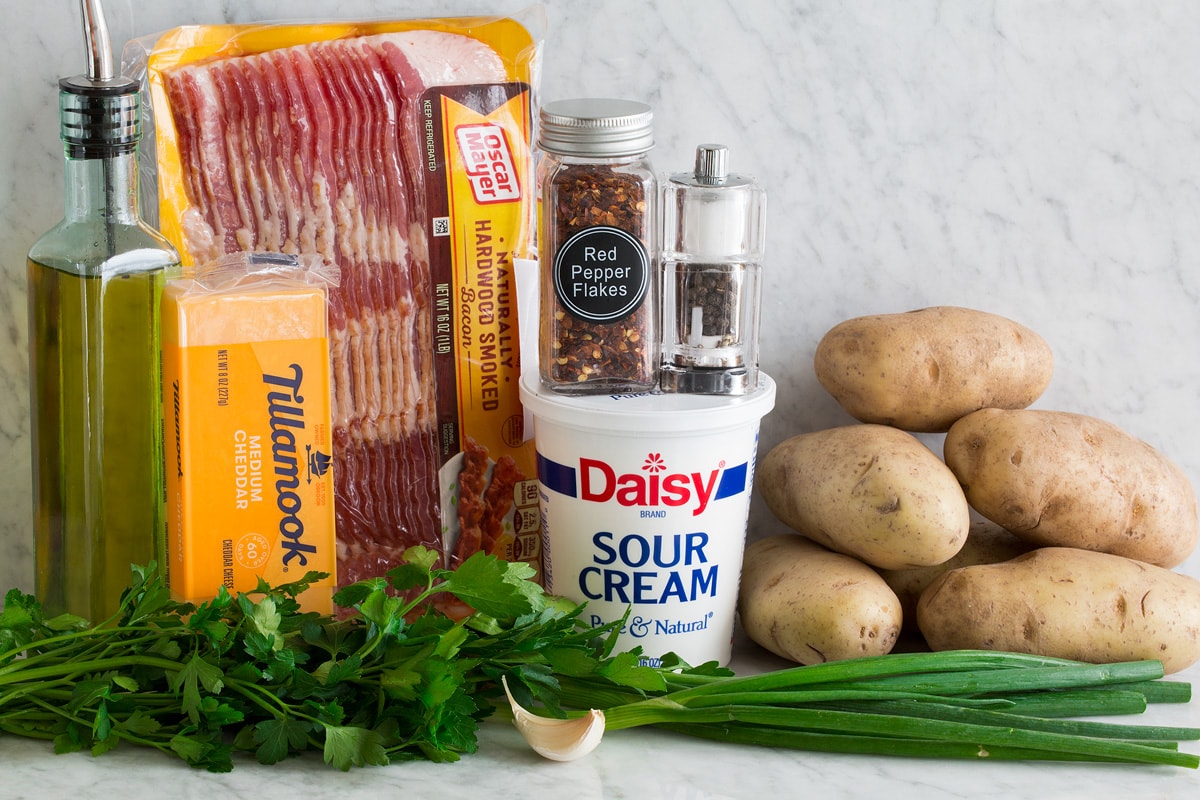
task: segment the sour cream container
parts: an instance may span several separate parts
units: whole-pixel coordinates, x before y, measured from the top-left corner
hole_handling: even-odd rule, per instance
[[[564,397],[541,390],[536,374],[522,377],[521,401],[533,418],[546,589],[550,592],[586,604],[583,619],[594,626],[629,615],[616,644],[621,651],[641,646],[643,663],[657,664],[671,652],[690,664],[729,661],[761,419],[775,406],[775,383],[760,371],[755,390],[740,396],[646,393]]]

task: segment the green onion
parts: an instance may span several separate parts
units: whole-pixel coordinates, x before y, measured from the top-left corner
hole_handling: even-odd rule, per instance
[[[1110,716],[1142,713],[1152,702],[1185,702],[1190,696],[1190,684],[1162,681],[1162,664],[1154,660],[1097,665],[1059,659],[986,651],[953,651],[876,656],[734,677],[680,671],[670,677],[667,690],[640,697],[631,690],[603,686],[593,676],[561,679],[560,701],[569,706],[604,708],[608,730],[651,725],[698,737],[806,750],[947,758],[1055,760],[1166,764],[1190,768],[1200,767],[1200,757],[1178,751],[1177,741],[1200,739],[1200,728],[1136,725],[1065,719],[1069,716]]]
[[[1034,758],[1038,752],[1063,753],[1098,759],[1174,765],[1195,768],[1200,765],[1199,757],[1139,743],[1023,727],[1004,727],[923,717],[901,716],[860,711],[762,706],[725,706],[701,709],[661,707],[651,712],[640,710],[636,713],[614,714],[618,709],[606,712],[608,730],[645,724],[737,722],[767,728],[820,732],[852,733],[941,742],[971,743],[986,750],[992,747],[1015,747],[1029,751]]]
[[[816,752],[954,759],[991,760],[1090,761],[1125,761],[1094,756],[1082,756],[1067,752],[1052,752],[1000,746],[985,747],[967,742],[907,739],[810,732],[749,727],[736,725],[663,723],[660,728],[695,737],[730,743],[785,748]]]

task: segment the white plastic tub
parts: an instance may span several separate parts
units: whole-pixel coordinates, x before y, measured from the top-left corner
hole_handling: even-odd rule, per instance
[[[650,394],[565,397],[539,391],[536,375],[527,375],[520,386],[523,405],[533,415],[547,591],[587,604],[584,617],[595,626],[630,614],[617,645],[621,650],[641,646],[645,663],[654,663],[671,651],[690,664],[729,660],[760,421],[774,406],[775,384],[761,371],[757,390],[741,397],[678,394]]]

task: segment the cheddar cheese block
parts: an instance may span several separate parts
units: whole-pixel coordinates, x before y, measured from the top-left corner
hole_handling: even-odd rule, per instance
[[[305,610],[330,613],[336,568],[326,292],[324,285],[265,275],[209,287],[190,278],[169,281],[163,296],[163,381],[167,491],[167,534],[163,559],[172,596],[181,601],[202,603],[217,594],[223,586],[231,592],[254,590],[260,577],[273,585],[294,581],[315,570],[330,575],[299,596]]]

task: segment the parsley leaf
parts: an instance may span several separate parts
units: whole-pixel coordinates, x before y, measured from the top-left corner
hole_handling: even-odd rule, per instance
[[[499,679],[507,675],[515,694],[562,715],[564,680],[620,688],[617,697],[651,690],[663,681],[653,669],[638,666],[636,654],[610,655],[618,622],[592,629],[580,622],[582,607],[546,597],[529,567],[476,553],[453,570],[439,568],[439,552],[415,546],[386,577],[361,581],[337,591],[338,615],[305,613],[297,599],[314,573],[295,583],[272,586],[261,580],[253,591],[232,594],[221,586],[209,601],[196,605],[174,602],[155,566],[133,568],[131,585],[121,596],[121,613],[97,626],[67,614],[46,620],[35,597],[10,590],[0,615],[0,700],[9,733],[52,739],[55,752],[90,751],[98,755],[123,744],[155,748],[198,768],[221,772],[233,769],[233,753],[252,753],[262,764],[275,764],[295,753],[321,749],[326,762],[340,769],[418,758],[447,763],[476,750],[478,725],[500,699]],[[476,610],[465,619],[452,618],[440,600],[449,595]]]
[[[455,570],[446,575],[443,587],[473,608],[487,615],[500,619],[511,619],[538,611],[545,604],[544,595],[540,587],[531,580],[535,574],[529,565],[519,562],[506,562],[481,552],[477,552],[468,558]]]
[[[650,691],[666,691],[666,680],[663,674],[656,669],[639,665],[640,653],[630,651],[620,653],[599,667],[597,672],[618,685]]]
[[[41,622],[40,608],[34,596],[25,594],[14,588],[8,591],[5,596],[3,611],[0,611],[0,665],[8,663],[19,651],[21,647],[30,643],[35,639]]]
[[[323,753],[325,762],[343,771],[348,771],[352,766],[385,765],[389,763],[382,736],[375,731],[357,727],[325,725],[324,730],[325,739]]]
[[[261,764],[273,764],[281,761],[294,751],[298,752],[304,749],[309,733],[313,727],[311,723],[287,717],[263,720],[254,726],[253,741],[258,744],[255,754]]]
[[[199,721],[201,701],[200,687],[214,693],[219,693],[223,687],[223,674],[219,668],[209,663],[196,652],[181,670],[169,676],[168,681],[171,690],[178,693],[182,688],[182,708],[194,725]]]

